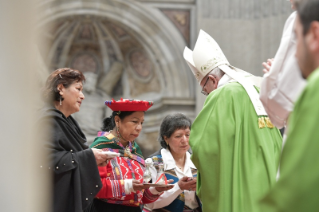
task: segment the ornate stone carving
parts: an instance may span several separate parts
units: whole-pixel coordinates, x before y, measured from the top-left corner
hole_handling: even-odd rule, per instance
[[[173,9],[161,9],[161,10],[172,22],[175,26],[180,32],[183,36],[187,44],[189,44],[190,40],[190,12],[189,10]]]
[[[150,132],[141,134],[139,138],[136,140],[138,140],[137,142],[139,145],[141,149],[144,156],[146,157],[154,153],[160,149],[161,148],[160,144],[157,140],[158,136],[158,131],[154,131],[156,132]]]
[[[125,30],[118,26],[113,24],[109,24],[110,27],[115,35],[119,38],[125,37],[127,34]]]
[[[97,85],[98,75],[92,72],[84,72],[86,79],[86,83],[85,81],[83,88],[83,92],[86,98],[82,102],[80,111],[73,115],[78,122],[81,128],[86,136],[89,143],[92,143],[94,138],[96,137],[97,133],[101,128],[103,119],[112,112],[102,103],[106,100],[110,100],[110,97],[106,94],[98,89],[97,90]]]
[[[132,68],[136,74],[143,78],[147,78],[150,76],[152,69],[152,64],[151,62],[144,52],[145,51],[139,50],[133,50],[129,55],[129,61]]]
[[[134,98],[135,98],[140,95],[148,93],[159,93],[161,90],[159,79],[155,77],[152,77],[148,83],[141,83],[133,78],[131,76],[129,79],[130,91],[130,95]]]
[[[176,14],[175,13],[174,18],[180,25],[184,26],[185,25],[187,20],[186,21],[186,17],[187,19],[186,14]]]
[[[98,64],[97,63],[94,57],[87,53],[83,53],[76,56],[75,57],[72,62],[71,65],[72,68],[79,70],[83,72],[90,72],[97,73]]]
[[[84,24],[79,31],[79,39],[89,40],[93,40],[93,34],[92,25],[90,24]]]
[[[256,19],[263,18],[285,13],[291,11],[290,6],[290,1],[273,0],[269,1],[270,0],[257,0],[259,1],[251,0],[244,0],[246,1],[238,0],[230,0],[226,1],[214,0],[201,0],[200,8],[199,11],[201,11],[200,16],[205,18],[224,19]]]
[[[99,87],[107,94],[111,96],[112,96],[112,93],[113,89],[118,83],[122,75],[123,71],[123,64],[119,62],[114,62],[111,67],[109,71],[102,77],[99,83]]]

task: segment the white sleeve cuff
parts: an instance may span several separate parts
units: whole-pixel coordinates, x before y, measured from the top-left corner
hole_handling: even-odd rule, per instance
[[[135,194],[135,190],[133,188],[133,182],[132,184],[133,179],[124,179],[124,182],[125,194],[127,194],[127,195],[132,193],[133,191]]]
[[[153,195],[160,195],[162,192],[157,191],[155,188],[156,187],[150,187],[149,190]]]
[[[178,190],[182,192],[184,191],[182,190],[181,190],[178,184],[178,182],[176,183],[175,184],[173,188],[176,192]]]

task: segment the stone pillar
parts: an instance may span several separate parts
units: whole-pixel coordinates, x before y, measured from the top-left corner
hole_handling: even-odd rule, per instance
[[[35,19],[34,15],[37,14],[32,6],[35,6],[35,2],[31,0],[26,1],[14,0],[8,1],[0,1],[0,26],[1,30],[0,39],[0,69],[1,75],[0,79],[1,101],[0,107],[1,111],[0,127],[1,143],[2,144],[0,158],[1,175],[0,188],[0,203],[1,211],[10,212],[40,212],[49,211],[48,202],[48,186],[47,182],[49,178],[43,179],[38,177],[40,172],[40,167],[36,165],[44,158],[45,153],[39,151],[38,146],[41,141],[37,140],[37,135],[42,132],[40,128],[35,132],[32,131],[36,116],[35,111],[40,88],[35,86],[37,85],[35,61],[37,60],[35,50]]]

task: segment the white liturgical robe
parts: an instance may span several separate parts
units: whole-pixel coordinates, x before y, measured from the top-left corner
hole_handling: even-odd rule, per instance
[[[295,12],[290,15],[285,24],[280,46],[276,54],[272,65],[269,72],[265,74],[261,85],[260,98],[269,117],[274,125],[279,128],[285,127],[288,117],[294,106],[294,103],[297,99],[305,86],[306,82],[302,77],[295,57],[296,47],[296,40],[294,32],[294,24],[297,14]]]

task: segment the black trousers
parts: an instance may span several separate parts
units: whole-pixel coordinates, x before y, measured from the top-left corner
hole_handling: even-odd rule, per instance
[[[112,204],[102,201],[98,199],[94,199],[90,206],[83,212],[140,212],[142,211],[140,207],[135,207],[122,205],[116,204]]]

